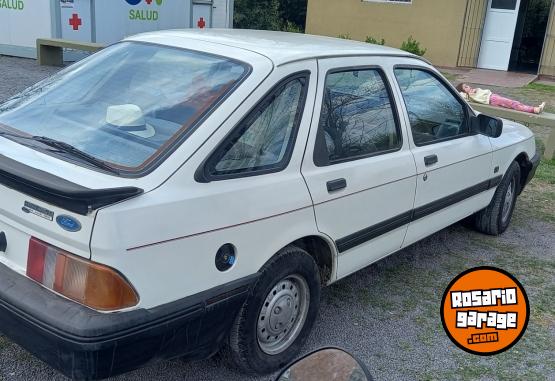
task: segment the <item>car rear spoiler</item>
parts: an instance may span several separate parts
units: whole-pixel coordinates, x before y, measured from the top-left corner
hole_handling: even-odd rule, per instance
[[[0,154],[0,184],[48,203],[82,215],[86,215],[96,209],[142,194],[144,190],[134,187],[127,187],[100,189],[93,189],[87,188],[46,172],[30,167]]]

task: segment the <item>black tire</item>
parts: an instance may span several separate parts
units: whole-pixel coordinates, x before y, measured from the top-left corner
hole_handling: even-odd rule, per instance
[[[509,226],[516,203],[516,198],[520,191],[520,165],[516,162],[512,162],[497,189],[490,204],[484,209],[475,214],[475,228],[482,233],[496,236],[502,234]],[[504,202],[510,186],[512,189],[512,199],[509,208],[504,214]]]
[[[251,292],[238,314],[232,327],[226,344],[222,350],[222,354],[233,365],[243,372],[251,374],[266,374],[276,371],[290,363],[299,353],[311,330],[318,313],[320,301],[320,280],[318,268],[314,260],[306,251],[294,246],[288,246],[273,257],[260,271],[260,275]],[[289,346],[280,353],[270,355],[264,352],[259,344],[258,331],[259,315],[271,291],[283,280],[290,276],[300,276],[305,280],[309,290],[308,305],[304,324],[299,323],[296,338],[292,338]]]

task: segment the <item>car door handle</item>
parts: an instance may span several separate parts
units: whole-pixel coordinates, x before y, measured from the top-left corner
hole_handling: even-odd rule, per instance
[[[437,163],[438,161],[438,159],[437,155],[433,154],[435,155],[431,155],[424,157],[424,161],[426,166],[430,166]]]
[[[332,180],[327,182],[327,188],[328,192],[332,192],[340,190],[346,188],[347,184],[346,180],[343,178],[339,179]]]

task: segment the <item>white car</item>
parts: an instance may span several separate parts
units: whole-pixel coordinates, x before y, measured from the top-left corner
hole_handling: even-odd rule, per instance
[[[517,196],[533,175],[539,160],[533,134],[522,125],[476,114],[459,96],[456,90],[425,60],[399,50],[331,38],[273,32],[227,30],[173,31],[142,34],[115,44],[17,95],[0,106],[0,331],[69,377],[95,379],[120,374],[156,360],[181,356],[192,359],[207,358],[223,348],[239,368],[246,372],[265,373],[277,370],[296,355],[307,338],[318,312],[320,289],[472,214],[478,231],[500,235],[509,224]]]

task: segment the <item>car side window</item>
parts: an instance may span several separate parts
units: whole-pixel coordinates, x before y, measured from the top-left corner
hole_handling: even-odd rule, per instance
[[[303,72],[287,78],[267,95],[249,114],[224,141],[207,162],[205,169],[205,174],[216,179],[261,174],[282,170],[286,167],[290,159],[304,107],[309,72]]]
[[[382,72],[377,69],[358,69],[331,73],[327,76],[325,86],[317,140],[317,148],[315,152],[315,163],[320,166],[371,156],[399,149],[402,143],[401,134],[392,104],[389,89],[386,85]]]
[[[465,135],[468,133],[465,110],[463,105],[444,84],[433,75],[425,70],[410,68],[396,68],[395,74],[405,102],[412,131],[414,143],[418,145],[424,145]]]

